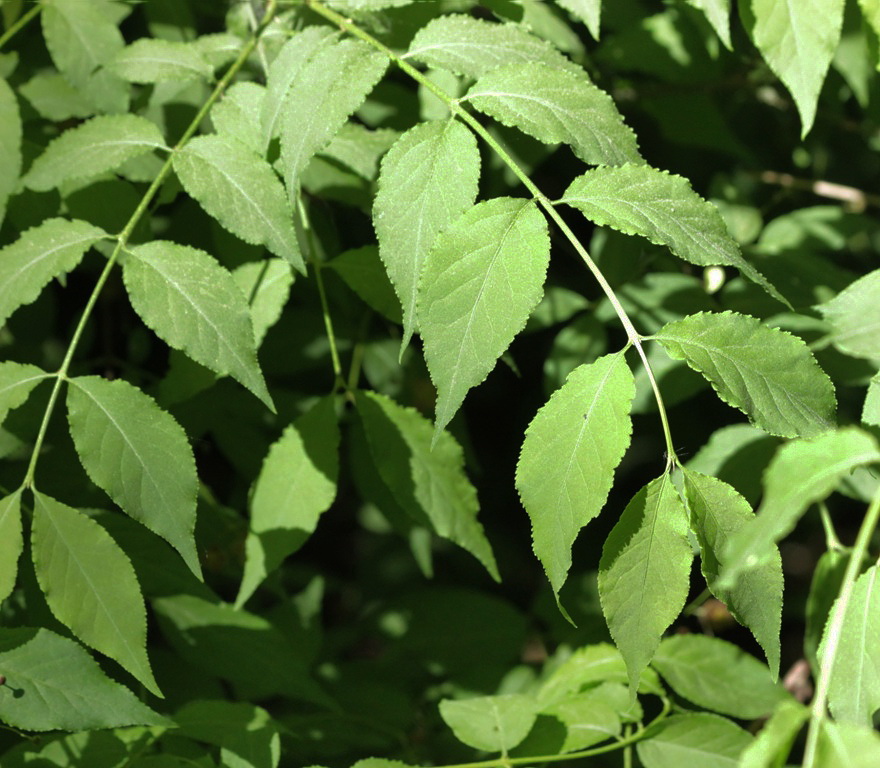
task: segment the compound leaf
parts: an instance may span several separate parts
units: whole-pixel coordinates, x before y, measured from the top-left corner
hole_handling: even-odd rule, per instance
[[[819,366],[807,345],[798,337],[765,324],[757,318],[732,312],[715,313],[701,312],[667,324],[653,338],[662,344],[671,357],[682,360],[705,377],[724,401],[744,412],[754,425],[773,435],[791,437],[816,435],[833,427],[836,404],[833,383]]]
[[[653,657],[663,634],[682,609],[688,594],[690,570],[693,553],[687,535],[687,517],[685,509],[668,474],[664,474],[641,489],[627,506],[605,542],[599,566],[598,582],[600,600],[610,633],[626,662],[630,684],[631,696],[635,696],[640,676]]]
[[[117,168],[126,161],[157,149],[167,149],[158,127],[148,119],[134,114],[98,116],[66,131],[52,141],[41,155],[36,159],[23,179],[26,186],[37,191],[47,191],[60,185],[66,181],[91,177]]]
[[[471,747],[484,751],[505,753],[523,741],[533,726],[538,714],[534,699],[522,694],[507,694],[505,695],[487,696],[461,700],[442,700],[439,706],[441,717],[452,730],[458,740]]]
[[[124,380],[109,381],[97,376],[71,378],[67,401],[69,426],[76,450],[89,477],[100,487],[130,516],[170,543],[180,554],[195,575],[201,574],[194,538],[198,482],[193,454],[184,431],[171,415],[160,408],[154,400]]]
[[[245,567],[236,605],[243,605],[269,573],[279,566],[285,557],[298,550],[316,528],[319,518],[329,507],[335,498],[339,466],[338,454],[340,437],[333,397],[323,399],[286,429],[279,440],[274,443],[265,459],[255,485],[250,504],[250,528],[245,545]]]
[[[496,69],[479,78],[463,100],[470,101],[477,109],[507,125],[515,127],[545,143],[565,143],[570,145],[577,156],[589,164],[619,165],[644,162],[639,154],[634,134],[624,122],[610,96],[590,82],[586,74],[551,67],[539,62],[529,62]]]
[[[580,530],[601,511],[613,482],[614,471],[630,442],[631,429],[630,406],[635,393],[634,379],[623,355],[618,353],[601,357],[595,363],[582,365],[571,372],[563,385],[538,412],[527,429],[516,471],[516,487],[532,524],[533,547],[557,595],[566,579],[571,563],[571,548]]]
[[[166,241],[157,241],[131,248],[123,268],[123,276],[132,305],[147,325],[171,347],[181,350],[194,360],[221,375],[230,375],[252,392],[270,408],[274,408],[257,361],[254,333],[247,301],[231,274],[204,251]]]
[[[31,537],[33,561],[38,581],[53,614],[83,642],[118,662],[154,694],[162,696],[152,673],[146,651],[146,610],[132,563],[107,532],[96,522],[81,512],[38,492],[34,492],[34,511]]]
[[[645,768],[679,768],[683,765],[708,766],[715,768],[738,768],[738,757],[752,742],[753,738],[749,733],[725,718],[707,713],[678,714],[667,718],[652,731],[651,737],[637,743],[636,750]]]
[[[88,249],[106,234],[103,230],[84,221],[55,218],[45,220],[39,225],[27,230],[14,242],[0,249],[0,326],[4,325],[9,316],[19,307],[34,301],[51,280],[73,269]]]
[[[7,679],[7,691],[15,691],[19,694],[0,696],[0,718],[11,726],[33,731],[102,729],[134,725],[169,725],[168,721],[143,704],[125,687],[109,679],[85,650],[74,641],[60,636],[46,629],[16,629],[0,629],[0,667]]]
[[[135,41],[116,54],[109,66],[117,74],[125,80],[135,83],[156,83],[166,81],[188,80],[193,78],[208,79],[213,76],[213,68],[203,57],[196,46],[192,43],[160,39],[143,38]]]
[[[830,340],[838,349],[846,354],[861,358],[872,359],[880,358],[880,341],[878,331],[880,327],[880,268],[858,279],[829,301],[817,307],[831,327]]]
[[[480,157],[474,135],[457,121],[421,123],[403,134],[387,153],[382,161],[373,211],[373,222],[378,239],[380,255],[403,308],[404,331],[402,348],[406,346],[416,327],[416,307],[418,283],[425,259],[439,233],[474,203],[476,197],[480,166]]]
[[[51,376],[38,367],[30,364],[21,364],[10,361],[5,361],[0,364],[0,424],[2,424],[9,412],[23,404],[36,386],[43,380]]]
[[[14,588],[18,569],[18,561],[23,548],[23,542],[21,518],[21,490],[18,490],[0,499],[0,604],[6,599]]]
[[[524,327],[531,312],[541,299],[550,253],[550,242],[545,218],[533,200],[497,197],[478,204],[466,212],[439,236],[425,260],[419,285],[418,313],[426,363],[437,390],[436,431],[442,431],[457,411],[470,388],[484,381],[500,356]]]
[[[2,225],[5,215],[7,201],[15,189],[20,174],[22,162],[22,126],[20,112],[15,94],[4,78],[0,78],[0,225]]]
[[[736,242],[731,236],[718,208],[695,193],[686,178],[643,165],[626,164],[620,167],[604,167],[592,169],[575,179],[558,202],[575,207],[596,224],[607,226],[627,234],[641,236],[656,244],[668,246],[672,253],[687,262],[701,266],[722,265],[735,267],[784,304],[789,304],[757,269],[744,259]]]

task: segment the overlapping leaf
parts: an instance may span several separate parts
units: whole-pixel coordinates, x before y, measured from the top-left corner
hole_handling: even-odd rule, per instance
[[[757,269],[744,259],[736,242],[731,236],[717,208],[694,192],[685,178],[646,166],[626,164],[620,167],[602,167],[588,171],[574,180],[559,201],[576,208],[597,224],[611,227],[626,234],[641,236],[658,245],[666,245],[677,256],[687,262],[701,266],[722,265],[735,267],[784,304],[789,304]]]
[[[123,380],[108,381],[98,376],[71,378],[67,401],[70,431],[80,459],[90,478],[110,496],[125,512],[170,543],[197,576],[201,573],[194,538],[198,482],[193,454],[184,431],[171,415],[164,411],[147,395]]]
[[[826,719],[821,723],[814,764],[823,768],[874,768],[880,761],[880,735],[874,728],[859,726],[846,722],[836,722]]]
[[[440,713],[444,721],[453,731],[458,740],[476,749],[504,754],[517,745],[528,735],[537,717],[537,708],[532,698],[522,694],[507,694],[459,700],[444,700],[440,702]]]
[[[601,511],[613,482],[614,471],[629,444],[631,431],[630,407],[635,391],[633,376],[622,354],[604,356],[590,365],[582,365],[571,373],[564,384],[539,411],[527,429],[516,471],[516,486],[523,504],[532,522],[533,547],[546,572],[552,586],[557,595],[565,580],[571,565],[571,548],[580,530]]]
[[[880,270],[875,270],[857,280],[830,300],[817,307],[831,326],[830,340],[840,351],[859,358],[876,359],[880,358]]]
[[[690,5],[701,10],[728,50],[733,50],[731,39],[730,28],[730,0],[686,0]]]
[[[222,99],[214,104],[210,113],[211,120],[218,134],[226,138],[234,138],[262,157],[264,150],[261,122],[261,114],[266,94],[265,86],[252,82],[238,82],[231,86],[225,93]]]
[[[690,713],[670,716],[657,726],[649,738],[639,742],[636,747],[637,753],[645,768],[679,768],[683,765],[704,766],[715,768],[738,768],[740,755],[752,742],[752,737],[749,733],[723,717],[706,713]]]
[[[4,324],[10,315],[19,307],[34,301],[51,280],[73,269],[79,262],[86,251],[106,234],[100,228],[83,221],[52,218],[44,221],[39,225],[25,231],[18,240],[0,249],[0,327]]]
[[[292,214],[281,183],[268,163],[246,146],[237,141],[220,136],[201,136],[192,140],[173,155],[174,169],[184,188],[213,217],[225,228],[248,243],[264,245],[275,254],[285,258],[301,272],[305,271],[292,221]]]
[[[756,426],[771,434],[788,437],[816,435],[833,427],[836,404],[833,384],[819,366],[808,347],[800,338],[766,325],[756,318],[731,312],[715,313],[703,312],[669,323],[654,336],[674,359],[684,360],[707,379],[725,402],[743,411]]]
[[[256,344],[259,348],[268,330],[278,321],[287,302],[294,279],[289,263],[281,259],[270,259],[258,262],[248,262],[237,267],[232,274],[235,281],[248,300]]]
[[[286,429],[279,440],[271,447],[257,479],[250,505],[250,528],[245,546],[245,569],[236,604],[242,606],[267,575],[276,569],[287,556],[298,550],[316,528],[319,518],[329,507],[335,497],[339,465],[338,450],[340,438],[333,398],[325,398]]]
[[[559,5],[584,22],[593,38],[598,40],[600,32],[601,0],[556,0]]]
[[[688,594],[690,570],[693,554],[687,535],[687,516],[683,505],[668,475],[664,474],[641,489],[629,503],[605,542],[599,566],[599,596],[610,633],[626,662],[631,693],[634,698],[642,671],[652,659],[663,634],[682,609]]]
[[[0,77],[0,225],[2,225],[5,215],[7,201],[16,187],[21,169],[22,159],[21,147],[22,139],[22,129],[21,118],[16,97],[6,80]]]
[[[213,68],[203,57],[194,43],[160,39],[142,38],[135,41],[117,53],[110,64],[110,68],[123,79],[136,83],[155,83],[169,81],[212,78]]]
[[[146,651],[146,613],[139,585],[130,560],[103,528],[84,514],[36,491],[31,538],[33,559],[37,578],[53,614],[83,642],[117,661],[155,695],[161,695],[152,673]]]
[[[156,125],[146,118],[132,114],[99,116],[66,131],[52,141],[31,166],[23,181],[30,188],[39,191],[45,191],[58,186],[66,181],[91,177],[117,168],[126,161],[157,149],[167,149],[161,133]]]
[[[794,699],[787,699],[780,704],[755,738],[741,754],[739,768],[768,768],[784,765],[795,738],[803,725],[809,719],[809,710]]]
[[[4,601],[12,591],[15,585],[18,568],[18,561],[23,548],[23,542],[21,518],[21,491],[19,490],[0,499],[0,604]]]
[[[625,124],[610,96],[591,83],[585,72],[580,74],[548,66],[539,62],[531,62],[524,64],[515,64],[491,71],[477,80],[464,99],[481,111],[507,125],[513,126],[545,143],[565,143],[570,145],[577,156],[589,164],[618,165],[643,162],[639,154],[634,134]]]
[[[418,313],[426,363],[438,393],[435,420],[437,431],[444,429],[460,406],[470,388],[482,382],[494,367],[497,360],[524,327],[531,312],[541,299],[550,253],[550,242],[545,218],[533,201],[513,198],[496,198],[476,205],[460,217],[440,235],[425,260],[419,284]]]
[[[274,408],[257,361],[254,334],[247,301],[231,274],[206,253],[197,249],[165,241],[155,241],[132,249],[124,264],[123,277],[132,304],[145,323],[171,347],[181,350],[194,360],[221,375],[230,375],[251,391],[270,408]]]
[[[418,283],[424,260],[435,242],[436,236],[472,204],[476,198],[480,164],[480,156],[473,134],[459,122],[451,121],[422,123],[407,131],[393,146],[382,161],[377,192],[373,210],[373,221],[379,244],[379,253],[403,307],[404,333],[402,347],[406,345],[416,327],[416,304]]]

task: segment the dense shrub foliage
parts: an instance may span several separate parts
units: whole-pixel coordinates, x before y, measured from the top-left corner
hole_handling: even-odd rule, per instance
[[[871,0],[622,0],[144,0],[7,0],[0,4],[0,714],[0,765],[96,768],[528,766],[561,761],[588,766],[880,766],[880,593],[876,531],[880,514],[880,224],[879,2]]]

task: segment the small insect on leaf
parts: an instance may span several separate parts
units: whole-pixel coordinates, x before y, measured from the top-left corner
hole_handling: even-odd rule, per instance
[[[0,686],[1,686],[5,685],[6,681],[6,679],[5,675],[0,674]]]

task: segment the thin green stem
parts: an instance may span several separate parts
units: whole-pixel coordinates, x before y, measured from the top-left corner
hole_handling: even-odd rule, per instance
[[[870,541],[880,521],[880,489],[878,489],[870,504],[859,530],[827,628],[825,638],[825,648],[820,660],[820,670],[811,710],[811,715],[804,754],[803,768],[815,768],[818,741],[822,725],[826,717],[827,700],[831,677],[842,633],[844,619],[850,603],[855,583],[861,570],[861,565],[867,554]]]
[[[0,37],[0,49],[19,31],[23,28],[40,13],[43,7],[41,3],[36,3],[6,30]]]
[[[116,238],[117,242],[93,289],[75,329],[60,367],[55,375],[56,379],[46,407],[22,485],[23,488],[33,488],[37,462],[63,383],[67,380],[70,367],[76,350],[102,290],[135,228],[153,200],[172,169],[173,151],[168,157],[121,232]],[[269,0],[263,20],[249,41],[243,47],[235,61],[217,84],[207,100],[188,126],[175,146],[179,148],[191,138],[210,109],[248,58],[263,31],[269,24],[276,10],[277,0]]]
[[[828,508],[824,501],[819,503],[820,516],[825,533],[826,543],[827,550],[842,551],[845,549],[838,537],[834,528]]]

